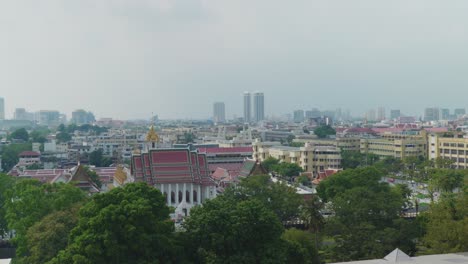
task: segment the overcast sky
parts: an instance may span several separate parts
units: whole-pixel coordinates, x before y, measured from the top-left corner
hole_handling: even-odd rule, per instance
[[[213,101],[226,102],[226,112],[229,117],[242,114],[242,92],[259,90],[265,93],[266,115],[271,116],[314,107],[325,109],[346,108],[357,114],[375,107],[398,108],[407,113],[421,114],[425,106],[455,107],[468,107],[468,0],[381,0],[292,0],[2,0],[0,4],[0,97],[5,97],[7,117],[11,117],[15,107],[24,107],[32,111],[43,109],[57,109],[68,114],[75,109],[82,108],[93,111],[97,117],[111,117],[124,119],[149,117],[153,112],[163,118],[205,118],[211,115]]]

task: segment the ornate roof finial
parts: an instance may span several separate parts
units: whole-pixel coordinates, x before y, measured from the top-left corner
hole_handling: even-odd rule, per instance
[[[159,142],[159,136],[156,132],[154,126],[155,128],[155,118],[153,113],[152,120],[153,118],[153,122],[148,133],[146,137],[146,141],[148,142],[155,143]]]

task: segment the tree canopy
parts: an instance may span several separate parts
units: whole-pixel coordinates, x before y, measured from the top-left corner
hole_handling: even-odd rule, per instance
[[[25,128],[20,128],[11,133],[9,137],[13,140],[20,140],[24,142],[27,142],[29,139],[29,134]]]
[[[316,127],[314,130],[314,134],[318,136],[317,137],[321,138],[325,138],[332,135],[336,135],[336,130],[329,125],[323,125]]]
[[[269,176],[265,175],[259,175],[242,179],[238,186],[234,188],[227,189],[224,195],[234,200],[243,201],[241,200],[255,199],[261,202],[266,207],[273,211],[280,221],[287,221],[299,216],[299,208],[302,203],[302,197],[296,193],[296,189],[280,182],[275,183],[270,180]]]
[[[107,193],[97,194],[81,209],[77,226],[72,230],[67,248],[59,253],[60,254],[50,262],[53,263],[167,263],[176,262],[176,256],[172,253],[174,249],[172,238],[174,227],[173,223],[169,218],[169,209],[166,205],[166,200],[159,190],[149,186],[145,183],[126,184],[123,188],[116,188]]]
[[[14,241],[17,246],[17,254],[19,257],[28,255],[28,248],[27,233],[28,229],[47,215],[52,212],[66,209],[75,203],[80,202],[86,199],[86,194],[79,189],[71,185],[65,184],[43,184],[36,180],[21,180],[16,183],[6,193],[5,211],[6,213],[5,217],[8,224],[9,229],[15,230],[16,234]]]
[[[196,246],[195,251],[199,262],[204,263],[284,263],[284,257],[279,254],[283,251],[281,236],[283,232],[283,228],[279,220],[273,212],[267,208],[259,200],[248,200],[240,201],[232,200],[226,197],[218,197],[218,198],[205,202],[203,206],[192,209],[191,214],[184,225],[186,231],[186,235],[189,236],[192,246]]]
[[[400,214],[407,201],[407,193],[401,188],[390,187],[387,183],[380,182],[382,173],[373,167],[346,170],[328,178],[320,184],[317,191],[323,200],[331,202],[331,207],[334,215],[328,219],[325,230],[327,235],[334,239],[334,243],[327,248],[330,260],[337,261],[358,260],[372,258],[381,258],[395,248],[398,247],[409,254],[413,254],[416,250],[414,240],[419,234],[413,223],[401,219]],[[362,237],[367,237],[363,241]]]

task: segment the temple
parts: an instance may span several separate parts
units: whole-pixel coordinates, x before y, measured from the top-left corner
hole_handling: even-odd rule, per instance
[[[161,191],[167,200],[167,205],[176,208],[176,214],[187,215],[193,205],[201,204],[204,200],[216,197],[216,187],[215,182],[210,178],[206,155],[189,149],[169,148],[158,148],[159,138],[152,125],[146,138],[147,143],[145,148],[141,153],[137,152],[133,154],[132,158],[131,173],[137,182],[144,182],[155,187]]]

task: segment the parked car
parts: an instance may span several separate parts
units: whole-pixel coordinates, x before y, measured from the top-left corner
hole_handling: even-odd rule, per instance
[[[395,182],[395,179],[393,178],[388,178],[387,181],[391,183]]]

